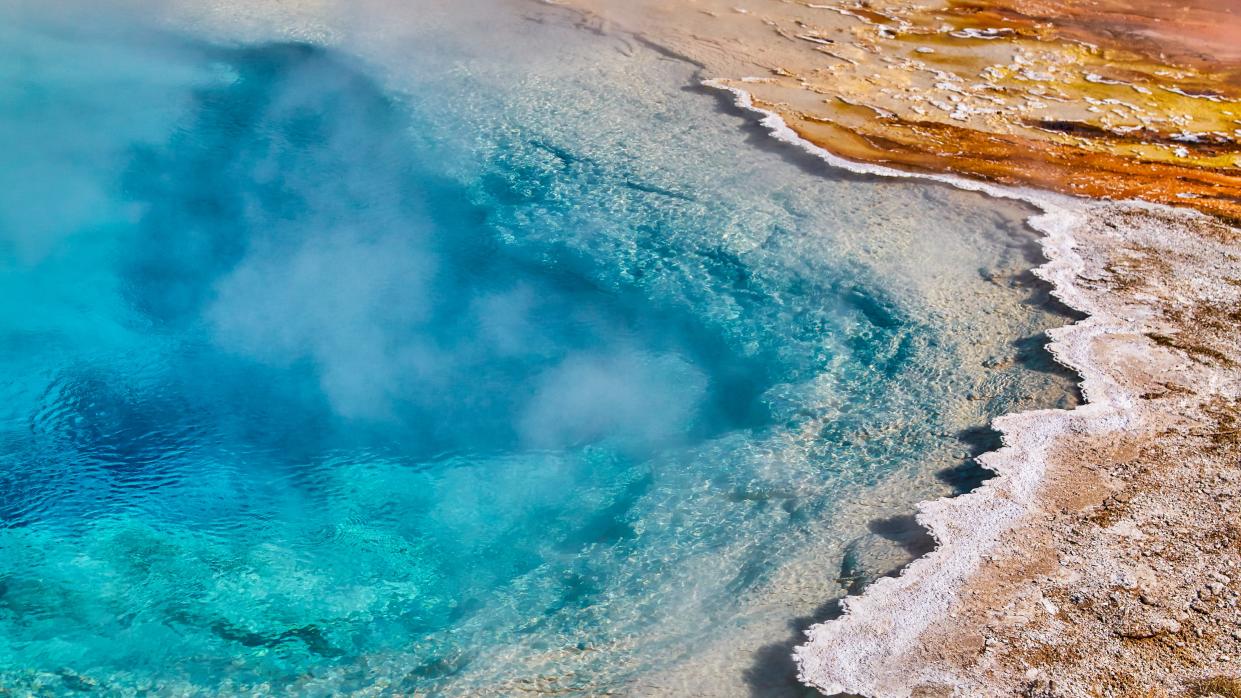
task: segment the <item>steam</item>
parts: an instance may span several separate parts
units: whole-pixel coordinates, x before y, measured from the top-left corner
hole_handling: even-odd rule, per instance
[[[441,449],[486,445],[555,448],[607,439],[638,448],[665,444],[692,431],[710,379],[684,357],[678,338],[656,329],[653,333],[635,332],[634,321],[613,307],[616,299],[587,280],[566,282],[511,248],[543,243],[503,239],[471,210],[476,205],[458,184],[443,183],[434,166],[444,155],[411,144],[403,110],[348,64],[323,51],[294,45],[243,58],[237,84],[203,102],[224,106],[200,122],[213,129],[235,120],[233,114],[252,120],[235,142],[213,144],[211,156],[225,156],[226,183],[237,190],[220,208],[240,210],[232,226],[210,220],[215,235],[236,235],[243,251],[236,259],[218,259],[220,271],[210,283],[207,302],[181,308],[182,313],[202,313],[212,341],[222,350],[278,370],[309,368],[330,408],[344,419],[401,423]],[[247,69],[244,59],[258,60],[260,69]]]
[[[413,120],[354,60],[303,42],[225,48],[198,43],[159,28],[164,12],[150,26],[121,8],[91,14],[101,19],[83,27],[70,12],[20,0],[0,12],[40,19],[65,50],[39,49],[62,57],[66,66],[116,55],[123,85],[154,85],[138,101],[163,106],[149,122],[137,123],[112,84],[86,88],[91,110],[74,104],[65,117],[92,119],[79,129],[57,121],[31,136],[38,124],[0,123],[0,142],[19,154],[23,143],[50,144],[55,136],[67,156],[53,159],[46,148],[26,159],[44,169],[0,168],[0,241],[33,263],[51,254],[60,240],[94,226],[113,226],[108,236],[117,239],[126,305],[174,331],[199,326],[215,349],[270,371],[309,375],[320,401],[342,419],[399,425],[438,448],[484,445],[549,449],[603,440],[655,447],[686,436],[704,419],[703,403],[711,398],[712,374],[694,364],[689,339],[634,314],[592,278],[571,279],[554,245],[579,233],[566,229],[503,240],[472,206],[513,205],[485,202],[440,175],[449,153],[408,137]],[[340,5],[323,16],[342,27]]]
[[[643,443],[656,444],[675,438],[690,422],[707,389],[707,380],[702,372],[678,357],[671,355],[644,357],[631,352],[608,355],[572,355],[540,378],[538,390],[521,420],[521,428],[527,442],[542,447],[596,440],[614,434],[640,439]]]
[[[593,309],[577,309],[591,329],[589,337],[574,335],[568,326],[546,323],[555,314],[541,298],[557,292],[520,282],[504,292],[443,283],[436,271],[461,260],[445,260],[396,233],[376,239],[341,232],[309,239],[287,254],[277,246],[259,246],[219,281],[206,313],[214,341],[225,350],[283,370],[304,363],[312,366],[324,396],[341,417],[366,420],[461,419],[465,428],[494,419],[491,428],[511,428],[524,447],[551,448],[611,438],[653,446],[676,438],[689,428],[708,389],[707,375],[673,352],[646,353]]]
[[[409,242],[393,236],[373,242],[340,235],[334,239],[311,239],[287,256],[270,247],[252,252],[218,284],[217,297],[206,312],[219,346],[274,366],[287,367],[299,361],[309,361],[316,367],[322,389],[336,410],[345,417],[385,418],[393,416],[393,408],[406,388],[435,379],[439,357],[421,346],[416,336],[403,340],[395,335],[424,321],[428,313],[427,283],[436,261],[428,255],[418,253]]]

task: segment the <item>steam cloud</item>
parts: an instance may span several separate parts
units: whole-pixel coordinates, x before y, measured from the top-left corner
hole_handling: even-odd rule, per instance
[[[332,409],[347,419],[408,421],[434,441],[457,445],[500,433],[526,447],[551,448],[609,438],[635,444],[659,444],[691,430],[710,381],[661,336],[653,349],[643,346],[627,320],[608,308],[609,298],[589,284],[567,285],[512,259],[485,224],[455,209],[472,206],[467,198],[434,178],[410,144],[398,108],[350,68],[316,50],[291,48],[285,60],[261,72],[268,82],[259,91],[244,71],[233,99],[262,102],[237,110],[252,116],[252,132],[243,138],[224,168],[242,189],[239,223],[246,231],[243,254],[220,274],[202,311],[221,348],[280,369],[309,362]]]

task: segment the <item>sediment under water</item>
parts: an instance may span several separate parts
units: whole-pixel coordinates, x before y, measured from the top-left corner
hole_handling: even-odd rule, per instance
[[[227,24],[144,24],[132,10],[99,11],[95,22],[67,22],[37,8],[9,9],[0,29],[0,284],[0,685],[18,688],[217,693],[443,692],[453,694],[667,690],[692,683],[701,694],[781,693],[792,678],[767,656],[826,601],[902,560],[909,533],[891,523],[916,501],[972,486],[970,456],[992,445],[987,419],[1017,409],[1073,403],[1072,381],[1042,352],[1042,330],[1066,322],[1027,271],[1040,260],[1020,207],[929,184],[875,182],[832,171],[773,142],[695,82],[691,67],[628,44],[493,1],[358,14],[326,46],[301,38],[287,25],[230,39]]]

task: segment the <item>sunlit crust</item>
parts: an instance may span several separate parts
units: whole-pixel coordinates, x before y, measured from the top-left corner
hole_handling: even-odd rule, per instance
[[[707,76],[752,93],[756,105],[778,113],[803,137],[844,157],[918,171],[959,173],[1011,184],[1028,184],[1074,194],[1185,205],[1241,221],[1241,2],[1196,0],[1180,3],[1061,0],[747,0],[628,0],[571,0],[576,5],[703,65]]]

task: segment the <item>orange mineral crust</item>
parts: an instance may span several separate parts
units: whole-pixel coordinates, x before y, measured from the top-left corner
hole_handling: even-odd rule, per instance
[[[951,13],[963,18],[972,16],[976,21],[991,24],[1002,21],[1034,31],[1050,31],[1062,38],[1103,46],[1119,45],[1157,60],[1170,60],[1210,68],[1221,63],[1235,64],[1241,60],[1241,26],[1238,22],[1241,5],[1237,0],[1168,0],[1161,2],[1140,0],[951,0],[949,7]]]
[[[756,106],[778,113],[805,139],[847,158],[925,172],[951,172],[1011,184],[1025,184],[1090,197],[1145,200],[1192,207],[1236,221],[1241,219],[1241,0],[1167,2],[1102,0],[656,0],[570,0],[598,21],[621,27],[703,66],[705,76],[750,93]]]

